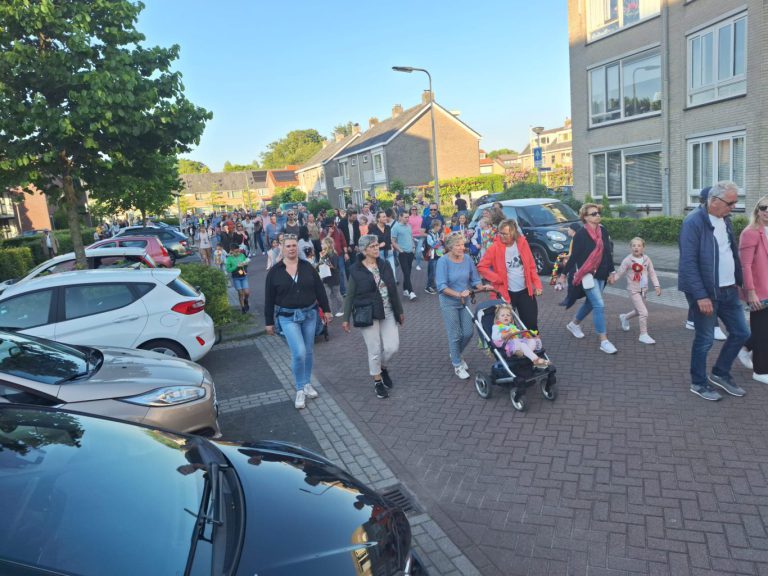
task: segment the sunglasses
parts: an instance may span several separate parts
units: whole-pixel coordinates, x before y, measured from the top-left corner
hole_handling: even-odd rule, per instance
[[[592,217],[599,216],[602,214],[598,211],[594,211],[596,212],[591,212],[586,214],[586,215]]]
[[[731,202],[727,202],[721,198],[716,196],[715,195],[715,199],[716,199],[727,205],[727,206],[731,208],[735,206],[738,202],[738,200],[735,200]]]
[[[757,209],[762,212],[768,210],[768,205],[760,205],[762,206],[758,206]]]

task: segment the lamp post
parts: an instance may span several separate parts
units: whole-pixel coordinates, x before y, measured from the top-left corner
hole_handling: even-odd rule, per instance
[[[541,149],[540,138],[540,134],[544,131],[544,127],[538,126],[531,129],[536,134],[537,138],[537,148]],[[541,185],[541,166],[537,166],[537,183]],[[543,152],[542,157],[540,163],[543,163]]]
[[[423,72],[427,75],[429,83],[430,105],[431,128],[432,134],[433,175],[434,179],[434,202],[440,207],[440,195],[438,177],[438,172],[436,148],[435,123],[434,116],[434,96],[432,90],[432,82],[430,73],[426,69],[403,66],[393,66],[392,70],[399,72],[410,73],[417,71]]]

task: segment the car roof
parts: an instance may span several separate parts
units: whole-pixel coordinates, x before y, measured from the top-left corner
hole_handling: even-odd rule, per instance
[[[502,206],[517,207],[521,207],[533,205],[540,205],[555,202],[560,202],[560,200],[556,198],[530,198],[526,199],[515,199],[498,201]],[[482,209],[492,207],[493,203],[487,203],[478,207],[478,211]]]
[[[149,268],[141,269],[121,269],[102,269],[69,271],[35,278],[10,287],[0,295],[0,299],[4,299],[10,295],[63,285],[91,283],[102,283],[148,281],[156,281],[164,283],[170,282],[180,275],[180,269]]]
[[[112,241],[122,241],[147,240],[152,241],[154,240],[159,242],[159,238],[156,236],[144,235],[140,235],[135,235],[116,236],[96,241],[91,246],[94,244],[99,244],[106,243]],[[98,245],[96,248],[100,248]]]

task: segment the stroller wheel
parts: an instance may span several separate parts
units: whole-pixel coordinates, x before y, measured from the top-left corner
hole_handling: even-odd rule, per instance
[[[481,398],[488,399],[491,395],[491,385],[487,376],[480,372],[477,372],[475,379],[475,387],[477,392]]]
[[[520,412],[524,412],[527,407],[522,395],[519,395],[518,390],[513,387],[510,391],[510,398],[514,409]]]
[[[556,380],[556,376],[551,373],[546,382],[541,386],[542,394],[544,398],[550,401],[554,401],[557,397],[557,389],[555,388]]]

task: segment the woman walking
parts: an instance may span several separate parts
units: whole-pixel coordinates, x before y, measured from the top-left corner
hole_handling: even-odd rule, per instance
[[[494,242],[485,253],[478,266],[478,273],[490,283],[501,298],[512,305],[517,311],[520,319],[527,329],[538,330],[538,306],[536,298],[542,294],[542,286],[528,242],[520,232],[515,221],[510,219],[500,222]]]
[[[615,275],[611,242],[608,232],[600,223],[601,215],[599,205],[588,203],[581,207],[579,215],[584,225],[574,235],[570,257],[562,270],[559,280],[561,286],[565,284],[567,275],[573,271],[573,281],[569,286],[568,300],[569,306],[582,297],[587,297],[571,322],[565,327],[578,339],[585,338],[580,323],[593,311],[593,324],[600,341],[600,349],[607,354],[615,354],[617,350],[607,337],[602,293],[606,283],[613,284],[615,280]]]
[[[396,266],[391,243],[391,227],[388,223],[388,217],[385,211],[379,211],[376,215],[376,221],[375,225],[369,227],[369,233],[378,237],[379,247],[383,254],[383,258],[390,264],[394,276],[396,279]]]
[[[328,300],[322,280],[312,264],[298,258],[298,243],[295,235],[285,235],[283,239],[282,252],[282,260],[274,265],[267,274],[265,285],[265,306],[264,313],[266,333],[272,336],[277,331],[285,337],[291,352],[292,368],[296,389],[295,408],[300,409],[305,408],[305,398],[317,398],[318,393],[311,384],[311,376],[313,361],[313,349],[318,319],[318,303],[324,312],[329,310]],[[324,318],[326,325],[332,321],[331,312],[325,312]]]
[[[746,345],[747,350],[751,350],[751,361],[753,372],[753,379],[764,384],[768,384],[768,196],[763,196],[758,201],[752,213],[748,227],[741,233],[739,245],[739,255],[742,267],[745,296],[750,309],[750,323],[751,335]]]
[[[367,348],[369,372],[372,377],[376,396],[381,399],[388,397],[388,389],[393,388],[393,382],[387,368],[389,361],[399,348],[399,332],[397,324],[404,324],[403,308],[398,293],[398,287],[391,269],[387,262],[380,257],[379,238],[375,235],[365,235],[360,238],[358,245],[360,253],[356,262],[351,266],[342,326],[346,333],[350,331],[350,317],[355,326],[360,328]]]
[[[462,233],[451,233],[445,238],[446,254],[437,261],[436,272],[436,282],[440,307],[447,334],[451,361],[456,375],[461,379],[469,379],[468,367],[461,354],[472,339],[474,331],[473,317],[464,309],[465,299],[469,297],[472,290],[486,290],[492,287],[483,285],[479,274],[470,257],[465,254],[464,237]]]

